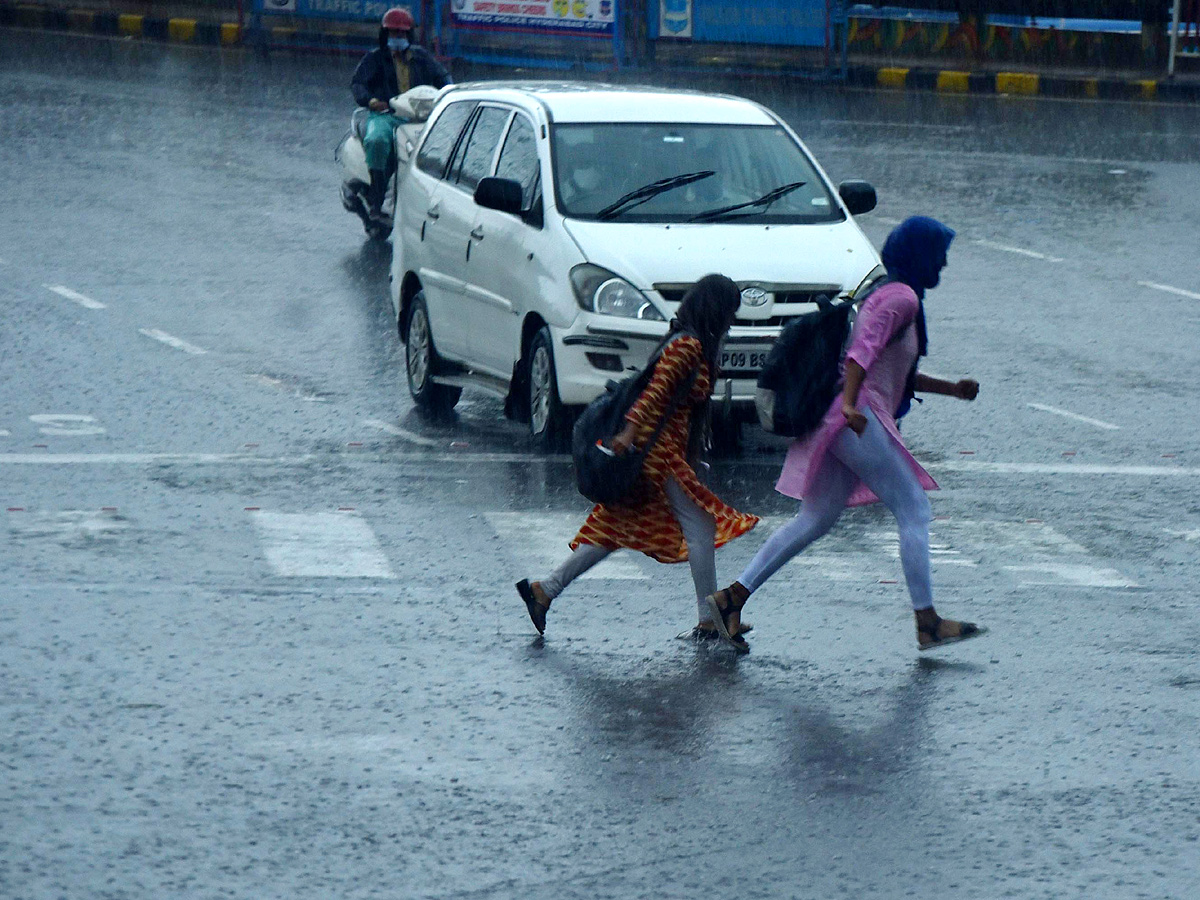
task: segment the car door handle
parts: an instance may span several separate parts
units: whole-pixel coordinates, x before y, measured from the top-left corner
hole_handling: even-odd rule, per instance
[[[440,206],[436,204],[427,209],[427,217],[434,220],[440,219]]]
[[[484,231],[482,226],[478,226],[469,233],[471,237],[477,240],[482,240],[484,237]]]

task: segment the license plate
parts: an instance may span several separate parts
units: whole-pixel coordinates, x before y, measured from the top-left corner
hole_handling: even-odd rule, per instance
[[[769,345],[739,346],[724,347],[721,354],[720,367],[721,372],[726,375],[735,373],[754,374],[760,372],[766,361],[769,353]]]

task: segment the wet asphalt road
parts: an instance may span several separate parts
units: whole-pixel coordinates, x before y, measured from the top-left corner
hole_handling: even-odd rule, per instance
[[[554,605],[546,643],[538,643],[510,584],[553,564],[586,511],[563,461],[534,458],[493,399],[467,394],[452,424],[423,423],[409,403],[386,287],[390,248],[368,243],[339,204],[332,152],[348,121],[351,60],[274,57],[0,30],[0,497],[7,509],[0,532],[0,896],[7,898],[693,898],[1186,898],[1200,896],[1200,616],[1195,605],[1200,526],[1196,343],[1200,328],[1200,108],[873,93],[725,83],[786,113],[835,180],[864,176],[878,187],[881,206],[862,223],[877,244],[903,215],[932,213],[960,230],[942,286],[930,296],[931,372],[983,382],[976,404],[932,398],[905,423],[910,443],[944,488],[934,498],[935,591],[940,609],[991,625],[986,639],[917,659],[890,522],[878,508],[859,511],[755,596],[753,654],[740,659],[672,639],[693,617],[688,572],[627,555],[602,566]],[[792,505],[772,492],[781,445],[751,433],[744,452],[715,466],[717,492],[768,522],[717,555],[721,579],[731,579]]]

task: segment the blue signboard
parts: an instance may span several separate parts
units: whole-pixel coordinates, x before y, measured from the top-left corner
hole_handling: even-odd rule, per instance
[[[821,47],[826,46],[828,29],[828,0],[659,0],[659,15],[652,18],[652,23],[658,26],[656,37],[690,39],[703,42],[736,43]]]

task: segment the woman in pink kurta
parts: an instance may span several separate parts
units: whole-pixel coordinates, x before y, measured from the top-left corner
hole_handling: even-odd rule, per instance
[[[773,534],[734,583],[707,598],[719,631],[736,635],[741,609],[750,595],[780,567],[830,530],[846,507],[882,501],[895,516],[899,532],[901,559],[916,619],[918,645],[921,650],[975,636],[985,631],[974,624],[939,618],[933,607],[929,545],[930,505],[925,492],[938,486],[906,448],[895,422],[907,409],[914,390],[974,400],[979,385],[972,380],[949,382],[918,374],[915,365],[926,344],[922,300],[925,290],[937,285],[954,232],[932,218],[910,217],[891,233],[881,254],[890,280],[867,295],[857,314],[842,367],[843,391],[833,402],[816,432],[790,446],[776,489],[803,502],[798,516]],[[744,653],[745,642],[731,642]]]

